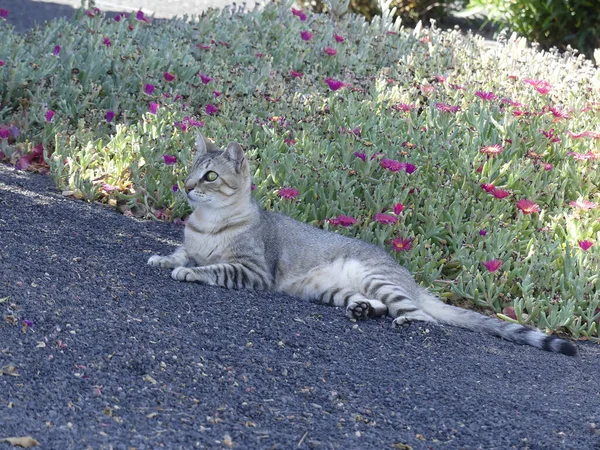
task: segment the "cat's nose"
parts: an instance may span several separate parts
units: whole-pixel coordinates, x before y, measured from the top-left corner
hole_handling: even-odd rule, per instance
[[[185,186],[185,191],[187,195],[191,190],[193,190],[193,187],[187,186]]]

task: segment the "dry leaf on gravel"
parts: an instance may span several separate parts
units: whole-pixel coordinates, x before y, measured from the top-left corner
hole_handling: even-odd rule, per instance
[[[17,447],[28,448],[38,446],[41,444],[30,436],[25,437],[13,437],[1,439],[0,442],[7,442],[12,445]]]

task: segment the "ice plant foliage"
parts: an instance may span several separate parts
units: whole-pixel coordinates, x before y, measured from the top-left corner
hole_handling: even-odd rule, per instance
[[[472,299],[476,305],[498,313],[510,304],[518,317],[548,329],[566,329],[577,336],[600,337],[593,313],[600,296],[596,276],[600,247],[590,244],[598,238],[600,167],[600,95],[596,70],[583,58],[537,52],[518,38],[491,50],[454,31],[383,27],[375,21],[358,25],[352,14],[333,17],[271,3],[250,11],[239,5],[235,14],[217,9],[174,27],[160,21],[152,24],[142,11],[117,15],[82,9],[70,27],[52,21],[28,41],[4,26],[0,47],[0,88],[4,109],[0,119],[0,159],[25,170],[41,171],[48,167],[60,187],[90,201],[115,202],[124,196],[145,215],[180,221],[191,212],[179,190],[192,162],[196,129],[218,143],[239,142],[246,152],[258,202],[312,224],[386,246],[396,259],[416,274],[418,282],[438,293]],[[493,261],[503,261],[501,280],[487,273],[500,270]],[[48,143],[47,162],[38,143]]]

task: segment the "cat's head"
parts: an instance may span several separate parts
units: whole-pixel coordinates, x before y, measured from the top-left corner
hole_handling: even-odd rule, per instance
[[[207,140],[200,134],[196,139],[196,153],[190,173],[185,181],[185,189],[189,203],[194,208],[198,207],[207,208],[222,208],[233,205],[240,201],[247,201],[251,191],[251,182],[249,172],[249,164],[240,145],[234,142],[230,143],[224,151]]]

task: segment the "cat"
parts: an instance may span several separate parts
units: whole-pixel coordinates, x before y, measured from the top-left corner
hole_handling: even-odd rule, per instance
[[[417,284],[407,269],[398,264],[383,248],[302,223],[285,215],[261,209],[252,195],[249,163],[240,145],[232,141],[224,151],[200,135],[196,138],[196,153],[189,176],[184,180],[187,199],[193,210],[184,230],[184,243],[168,256],[152,255],[148,261],[149,265],[173,269],[171,275],[174,280],[202,283],[232,289],[270,290],[345,308],[346,315],[353,319],[372,318],[387,315],[392,316],[395,328],[413,321],[445,324],[502,337],[519,344],[527,344],[547,351],[575,355],[577,349],[572,343],[527,327],[446,304]]]

